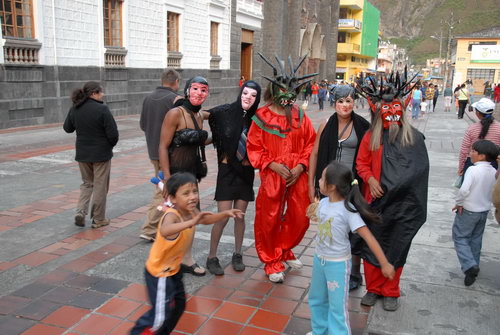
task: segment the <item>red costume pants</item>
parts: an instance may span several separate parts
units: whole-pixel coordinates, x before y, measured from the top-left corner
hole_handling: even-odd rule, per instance
[[[403,267],[395,268],[396,272],[393,280],[390,280],[384,277],[381,271],[381,269],[375,266],[364,260],[364,270],[365,274],[366,284],[367,291],[373,293],[386,297],[400,297],[400,286],[399,288],[401,274],[402,274]]]
[[[306,216],[306,210],[309,204],[307,173],[302,173],[295,184],[286,189],[285,180],[276,173],[266,168],[261,174],[262,183],[256,201],[256,213],[254,225],[255,243],[257,253],[260,259],[265,265],[265,271],[268,275],[274,273],[285,271],[285,266],[283,262],[287,260],[292,260],[296,258],[291,249],[298,245],[302,239],[309,226],[309,220]],[[281,216],[285,208],[286,210],[284,217]]]

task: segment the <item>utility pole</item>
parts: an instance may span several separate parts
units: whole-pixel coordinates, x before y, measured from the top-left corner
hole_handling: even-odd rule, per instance
[[[442,73],[442,55],[443,29],[443,20],[441,20],[440,23],[440,33],[439,37],[432,35],[433,36],[429,36],[434,39],[439,40],[439,74],[441,77]]]
[[[448,83],[449,67],[449,66],[451,47],[452,36],[455,25],[459,23],[459,20],[455,22],[453,10],[450,15],[450,17],[449,21],[445,21],[445,22],[448,26],[448,39],[447,52],[445,62],[445,75],[444,80],[445,88]]]

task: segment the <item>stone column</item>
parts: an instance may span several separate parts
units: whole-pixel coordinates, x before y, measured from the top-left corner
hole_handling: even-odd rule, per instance
[[[324,73],[321,73],[322,79],[326,78],[329,80],[334,80],[336,75],[337,46],[338,36],[339,4],[340,0],[330,0],[325,2],[330,6],[329,15],[329,22],[326,24],[329,28],[325,34],[326,52],[326,59],[323,63],[324,69]]]
[[[288,44],[287,53],[282,56],[286,57],[291,56],[293,61],[297,62],[299,57],[301,20],[301,14],[303,3],[302,5],[302,0],[288,0],[288,24],[285,31],[288,31],[288,37],[287,35]]]
[[[284,56],[283,52],[288,50],[285,39],[287,39],[287,34],[285,28],[288,23],[287,16],[284,15],[287,13],[288,1],[286,0],[275,0],[271,1],[264,1],[263,13],[264,17],[262,28],[263,42],[263,55],[274,61],[274,55],[276,54],[281,57]],[[272,69],[267,65],[262,68],[262,73],[268,76],[272,75]]]

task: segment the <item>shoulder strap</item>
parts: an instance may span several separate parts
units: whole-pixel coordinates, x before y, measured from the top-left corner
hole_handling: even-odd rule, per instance
[[[339,141],[340,141],[340,140],[352,122],[353,120],[352,116],[350,120],[343,129],[338,137]]]

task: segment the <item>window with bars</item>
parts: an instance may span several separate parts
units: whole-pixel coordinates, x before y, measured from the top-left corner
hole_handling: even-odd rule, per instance
[[[172,12],[167,12],[167,51],[179,52],[179,22],[180,14]]]
[[[218,35],[219,23],[215,22],[211,22],[210,37],[211,46],[210,47],[210,54],[213,55],[211,56],[218,55]]]
[[[122,47],[122,6],[123,0],[104,0],[103,12],[104,24],[104,42],[105,46]]]
[[[5,36],[21,38],[34,38],[33,3],[32,5],[32,0],[0,0],[0,12],[2,35]]]
[[[483,79],[493,81],[495,73],[495,69],[467,69],[467,79]]]

